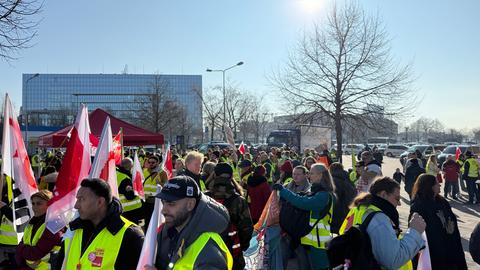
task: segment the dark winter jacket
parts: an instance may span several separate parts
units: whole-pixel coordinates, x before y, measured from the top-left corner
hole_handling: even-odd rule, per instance
[[[478,264],[480,264],[480,222],[479,222],[474,229],[471,234],[470,238],[469,247],[469,251],[473,260]]]
[[[189,176],[193,179],[194,179],[198,186],[201,187],[200,180],[201,182],[201,175],[197,175],[185,168],[177,173],[177,176],[184,175]]]
[[[417,178],[420,174],[425,173],[425,169],[419,166],[418,159],[411,159],[409,165],[406,169],[405,176],[405,191],[409,194],[411,194],[413,186]]]
[[[30,270],[31,268],[26,265],[26,260],[35,261],[39,260],[52,251],[55,246],[59,246],[61,243],[63,233],[64,232],[60,231],[55,234],[53,234],[46,228],[36,245],[34,246],[25,245],[23,241],[17,246],[15,256],[17,264],[22,270]],[[33,226],[32,235],[32,239],[35,234],[41,225],[45,223],[45,215],[38,217],[33,217],[28,223]]]
[[[461,242],[460,234],[458,228],[456,216],[452,211],[450,205],[444,198],[438,196],[434,199],[415,198],[412,203],[410,210],[410,219],[412,214],[416,212],[422,216],[426,223],[426,232],[430,254],[432,269],[439,270],[445,269],[446,270],[454,269],[458,270],[467,269],[465,258]]]
[[[91,221],[85,220],[78,218],[73,221],[69,224],[71,230],[83,229],[81,252],[82,255],[92,240],[105,228],[113,234],[116,234],[125,224],[120,216],[122,209],[119,199],[114,198],[107,211],[106,217],[95,227]],[[115,263],[115,269],[136,269],[143,243],[144,235],[140,227],[136,225],[133,225],[126,229]],[[62,245],[57,262],[56,269],[60,269],[65,255],[64,252],[64,245]]]
[[[267,182],[267,178],[263,176],[251,175],[247,181],[247,200],[249,207],[252,220],[254,225],[258,221],[267,202],[271,193],[271,189]]]
[[[456,161],[452,160],[448,160],[444,162],[442,166],[442,170],[444,173],[444,177],[446,181],[451,182],[457,182],[458,180],[459,175],[460,171],[460,166]]]
[[[213,181],[212,189],[204,193],[217,201],[222,203],[228,210],[230,218],[230,223],[235,226],[240,242],[241,250],[244,251],[248,249],[253,231],[253,226],[248,205],[245,199],[236,192],[230,178],[222,177],[216,177]],[[232,237],[228,235],[230,229],[228,229],[220,235],[234,256],[234,269],[244,269],[245,263],[242,252],[239,256],[235,256],[232,247],[234,244]]]
[[[356,189],[350,181],[346,172],[342,170],[337,172],[332,172],[332,176],[335,186],[336,202],[334,206],[331,227],[331,232],[338,234],[339,229],[343,222],[349,211],[349,206],[355,197],[357,193]]]
[[[166,270],[170,262],[175,264],[185,252],[198,237],[205,232],[214,232],[220,234],[226,229],[229,223],[229,214],[225,207],[206,195],[202,194],[193,213],[187,225],[179,232],[174,227],[168,228],[167,226],[163,226],[157,236],[157,243],[158,243],[155,266],[159,270]],[[209,240],[199,254],[194,264],[194,269],[227,269],[226,255],[222,253],[215,241]]]

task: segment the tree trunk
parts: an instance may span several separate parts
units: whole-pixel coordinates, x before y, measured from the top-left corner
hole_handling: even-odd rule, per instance
[[[340,115],[336,115],[334,121],[335,119],[335,126],[337,145],[337,153],[336,155],[338,159],[338,162],[343,163],[343,161],[342,154],[343,156],[342,149],[342,143],[343,145],[342,138],[342,126],[341,119]]]

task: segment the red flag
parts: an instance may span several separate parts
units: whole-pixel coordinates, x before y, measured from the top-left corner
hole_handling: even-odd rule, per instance
[[[37,186],[24,143],[16,115],[9,98],[8,93],[5,98],[3,131],[2,154],[2,173],[5,177],[3,178],[7,183],[6,187],[9,201],[15,201],[12,204],[13,221],[14,229],[17,234],[17,241],[21,240],[23,231],[29,220],[33,215],[30,196],[38,191]]]
[[[70,139],[68,143],[65,156],[63,160],[61,168],[58,175],[56,185],[54,191],[54,196],[49,202],[46,218],[46,226],[52,233],[56,233],[65,227],[71,220],[73,216],[74,205],[76,201],[76,194],[82,179],[87,178],[91,167],[91,162],[90,157],[91,153],[90,138],[90,128],[88,118],[88,111],[86,106],[82,104],[82,106],[77,115],[75,124],[72,130]]]
[[[92,166],[89,177],[92,178],[100,178],[106,181],[109,185],[112,191],[112,195],[119,198],[116,174],[114,144],[112,138],[112,133],[111,128],[110,119],[111,118],[107,117],[103,128],[100,140]]]
[[[456,147],[455,159],[458,160],[461,153],[461,151],[459,147]]]
[[[167,144],[166,151],[164,151],[163,157],[163,161],[162,168],[166,173],[169,180],[173,175],[173,167],[171,153],[169,144]]]
[[[123,134],[121,129],[113,139],[113,148],[115,160],[115,164],[117,165],[121,164],[122,158],[122,140]]]
[[[245,146],[243,142],[243,140],[239,146],[238,150],[240,153],[240,154],[244,155],[245,153]]]
[[[143,186],[144,178],[142,167],[140,164],[138,156],[136,152],[135,152],[133,168],[132,169],[132,177],[133,187],[135,194],[136,195],[140,197],[141,197],[143,201],[145,199]]]

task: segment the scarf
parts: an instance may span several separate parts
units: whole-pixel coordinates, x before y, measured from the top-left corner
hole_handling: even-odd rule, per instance
[[[387,215],[393,224],[393,227],[397,234],[400,233],[399,220],[399,214],[395,206],[394,206],[388,201],[378,196],[374,195],[373,194],[371,204],[381,209],[384,214]]]

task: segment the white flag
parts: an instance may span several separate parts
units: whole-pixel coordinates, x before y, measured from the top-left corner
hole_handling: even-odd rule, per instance
[[[110,119],[111,118],[107,117],[103,128],[100,140],[92,166],[90,173],[90,178],[100,178],[106,181],[109,185],[112,191],[112,195],[117,198],[119,198],[116,173],[115,158],[112,130],[111,129]]]
[[[2,150],[2,175],[6,177],[2,180],[7,182],[6,190],[1,191],[7,193],[9,201],[13,214],[13,219],[12,224],[17,234],[17,239],[19,242],[22,238],[24,229],[33,215],[33,213],[30,199],[31,195],[38,191],[37,186],[22,136],[19,124],[8,95],[5,96]]]
[[[138,264],[136,270],[144,270],[144,265],[154,265],[155,261],[156,254],[157,248],[157,230],[160,225],[164,223],[164,217],[161,213],[163,206],[161,200],[158,198],[155,199],[155,204],[150,223],[145,236]],[[161,192],[161,187],[157,184],[157,193]]]

